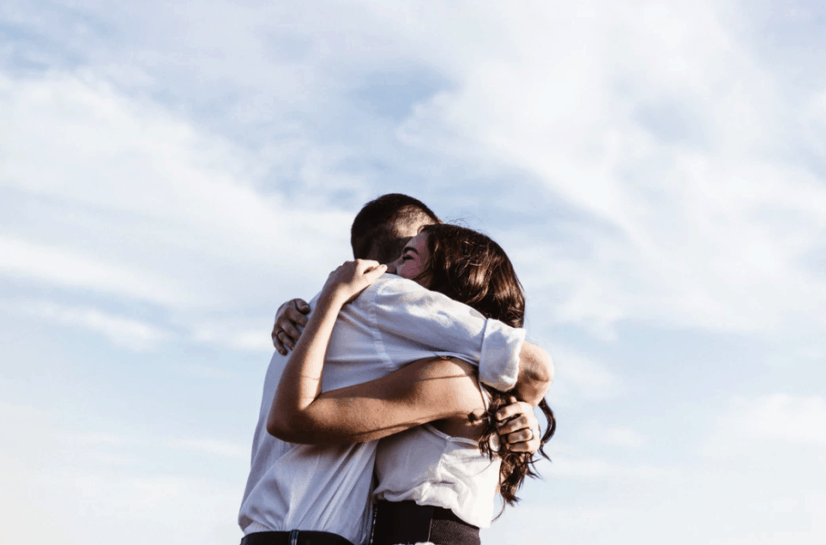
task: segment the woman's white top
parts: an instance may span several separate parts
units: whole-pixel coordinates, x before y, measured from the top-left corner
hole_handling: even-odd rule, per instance
[[[378,446],[375,465],[378,485],[374,492],[374,499],[398,502],[412,500],[419,504],[447,508],[466,523],[482,528],[488,528],[493,517],[494,503],[499,478],[500,462],[498,458],[492,460],[480,451],[476,440],[447,435],[430,424],[425,424],[403,432],[381,439]]]

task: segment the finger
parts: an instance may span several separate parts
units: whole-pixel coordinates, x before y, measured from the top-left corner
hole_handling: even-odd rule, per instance
[[[295,307],[300,313],[305,314],[309,313],[310,307],[308,303],[302,299],[296,297],[293,301]]]
[[[498,430],[499,434],[502,435],[515,432],[521,430],[528,430],[532,428],[528,418],[523,414],[512,419],[501,425]]]
[[[527,423],[526,427],[532,429],[539,429],[539,422],[532,410],[531,411],[523,413]]]
[[[282,329],[277,336],[282,343],[283,346],[288,350],[293,350],[295,347],[295,342],[292,338],[288,336],[286,332]]]
[[[282,329],[284,331],[284,335],[281,336],[284,341],[287,341],[286,337],[290,339],[296,343],[301,334],[298,329],[294,326],[292,322],[285,320]]]
[[[504,438],[504,443],[507,449],[512,452],[525,452],[533,454],[538,451],[541,445],[541,440],[539,428],[528,430],[522,430],[518,432],[510,434]]]
[[[362,274],[367,271],[375,268],[379,265],[378,261],[372,260],[368,260],[360,259],[356,261],[356,270]]]
[[[273,344],[276,350],[282,355],[286,355],[288,353],[287,352],[282,343],[276,334],[276,332],[273,332],[272,337]]]
[[[538,428],[534,431],[535,435],[529,442],[520,443],[518,444],[523,445],[527,448],[526,452],[530,452],[532,454],[537,452],[541,446],[541,441],[540,432]]]
[[[302,326],[306,326],[308,319],[306,315],[299,310],[291,307],[287,310],[286,315],[290,321],[294,323]],[[292,335],[291,331],[287,331],[287,333]]]
[[[363,276],[369,283],[373,282],[381,276],[387,270],[387,266],[383,264],[377,264],[376,267],[366,271]]]
[[[295,342],[284,334],[284,335],[281,336],[283,346],[284,346],[287,351],[293,350],[295,347]]]
[[[527,442],[531,441],[534,437],[533,430],[528,429],[524,429],[506,435],[506,442],[510,444],[515,444],[520,443]]]
[[[536,448],[529,442],[519,442],[521,443],[508,444],[508,450],[512,452],[523,452],[534,453],[538,448],[538,441]]]
[[[501,408],[495,415],[496,420],[501,421],[505,421],[514,416],[528,412],[532,412],[532,408],[527,403],[521,402],[516,402]]]

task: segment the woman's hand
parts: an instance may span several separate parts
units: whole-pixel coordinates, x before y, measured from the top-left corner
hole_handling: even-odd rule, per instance
[[[504,407],[495,413],[495,418],[499,422],[497,431],[500,439],[500,444],[505,445],[510,452],[527,452],[532,454],[538,451],[541,444],[541,437],[538,420],[533,412],[533,407],[526,402],[518,401],[511,395],[511,404]]]
[[[346,262],[330,273],[321,294],[340,305],[350,302],[382,275],[387,270],[387,266],[372,260],[359,260]]]

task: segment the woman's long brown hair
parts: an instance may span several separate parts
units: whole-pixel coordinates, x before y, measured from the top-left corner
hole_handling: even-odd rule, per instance
[[[487,318],[495,319],[513,327],[520,328],[524,324],[525,300],[523,290],[510,261],[502,248],[494,241],[485,235],[461,226],[448,224],[427,225],[420,231],[427,234],[428,258],[420,278],[427,279],[429,288],[470,306]],[[514,505],[519,501],[515,494],[527,476],[538,477],[534,464],[538,457],[528,453],[511,452],[504,448],[497,450],[491,446],[491,441],[497,434],[495,414],[499,409],[509,404],[509,398],[514,392],[502,392],[485,386],[492,398],[487,413],[487,425],[479,441],[480,450],[492,458],[497,456],[501,459],[500,476],[500,492],[506,505]],[[546,418],[548,425],[541,440],[539,454],[549,460],[543,446],[555,432],[556,422],[552,411],[543,398],[539,406]]]

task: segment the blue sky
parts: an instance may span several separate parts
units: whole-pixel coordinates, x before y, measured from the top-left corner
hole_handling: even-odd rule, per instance
[[[0,3],[0,317],[4,346],[0,369],[0,526],[14,543],[86,543],[118,533],[124,543],[233,543],[241,536],[234,522],[244,485],[275,308],[288,297],[312,297],[330,270],[349,257],[348,224],[363,203],[384,192],[405,192],[424,200],[440,215],[486,231],[508,251],[528,292],[528,334],[553,354],[558,372],[548,397],[560,420],[543,480],[527,483],[520,507],[510,510],[482,536],[486,543],[615,543],[738,544],[823,543],[826,521],[826,370],[826,78],[823,74],[825,9],[812,2],[577,2],[454,3],[306,2],[292,6],[263,2],[18,2]]]

